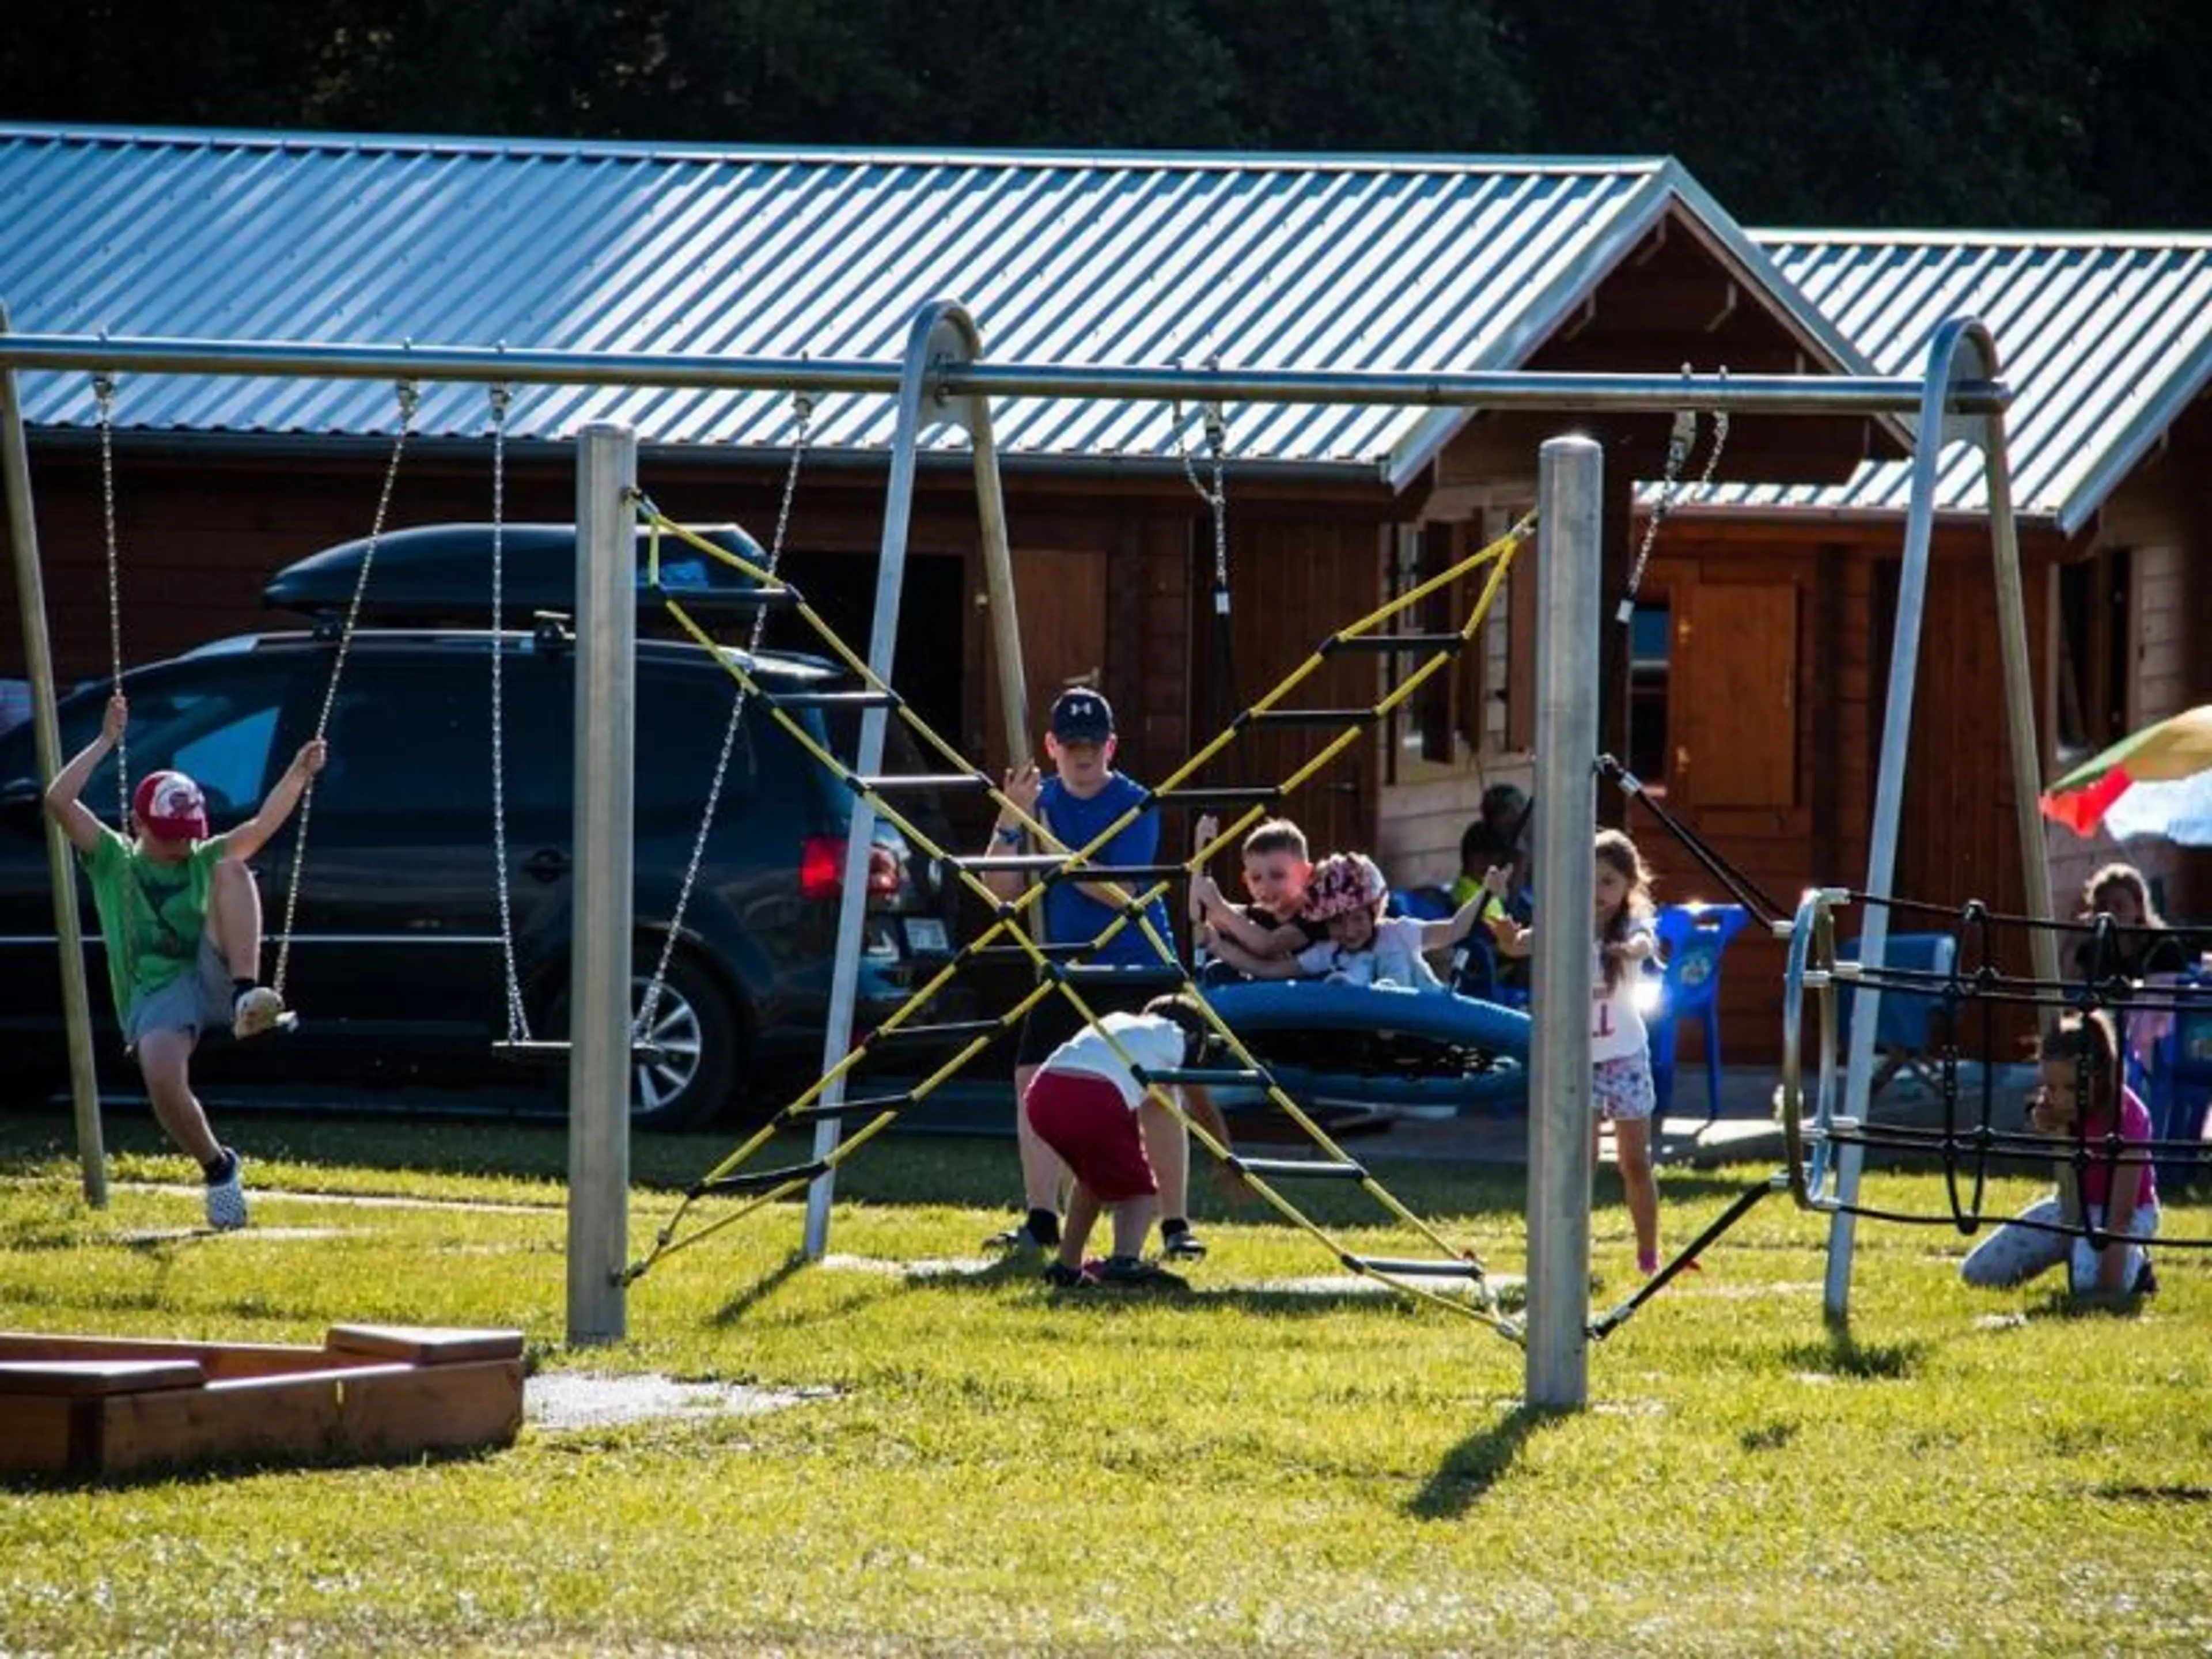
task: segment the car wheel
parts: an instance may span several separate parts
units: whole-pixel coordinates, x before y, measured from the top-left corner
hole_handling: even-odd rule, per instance
[[[641,1036],[659,1053],[633,1061],[630,1110],[633,1124],[653,1128],[693,1127],[712,1120],[726,1105],[736,1071],[738,1023],[727,996],[702,966],[680,952],[672,958],[655,1005],[652,1024]],[[643,1012],[650,981],[640,975],[633,980],[633,1015]]]
[[[655,1005],[651,1027],[641,1036],[658,1053],[635,1058],[630,1067],[630,1120],[633,1127],[660,1130],[696,1127],[714,1119],[726,1106],[737,1068],[742,1032],[729,998],[704,967],[681,951],[672,958]],[[648,974],[635,974],[631,988],[633,1017],[642,1012],[651,983]],[[566,994],[554,1007],[553,1026],[562,1036],[568,1033]]]

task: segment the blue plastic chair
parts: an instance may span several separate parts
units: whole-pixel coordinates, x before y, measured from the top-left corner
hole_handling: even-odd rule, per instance
[[[1456,908],[1451,902],[1448,890],[1440,885],[1428,885],[1410,889],[1390,889],[1384,914],[1392,916],[1407,916],[1424,921],[1443,920],[1451,916]]]
[[[2200,971],[2185,976],[2175,988],[2183,1001],[2158,1043],[2148,1100],[2156,1138],[2201,1147],[2208,1111],[2212,1111],[2212,981]],[[2208,1154],[2175,1152],[2160,1161],[2162,1200],[2211,1175],[2203,1160]]]
[[[1708,1121],[1717,1117],[1721,1097],[1721,1059],[1719,1012],[1722,957],[1729,944],[1750,920],[1747,908],[1740,904],[1686,903],[1664,907],[1655,920],[1655,932],[1660,948],[1659,1001],[1646,1020],[1657,1103],[1662,1115],[1672,1103],[1678,1030],[1686,1019],[1702,1023],[1708,1084]]]
[[[1869,1085],[1870,1099],[1901,1075],[1911,1073],[1932,1088],[1938,1083],[1929,1066],[1936,1020],[1945,1008],[1941,990],[1905,990],[1885,984],[1881,990],[1875,1042],[1882,1060]],[[1887,935],[1883,953],[1886,968],[1930,976],[1931,985],[1953,975],[1956,964],[1957,940],[1954,935],[1938,933],[1899,933]],[[1855,997],[1846,988],[1839,999],[1839,1019],[1848,1033]],[[1861,941],[1855,939],[1838,944],[1838,960],[1859,961]]]
[[[1451,959],[1454,969],[1448,980],[1450,988],[1460,994],[1506,1005],[1496,950],[1486,929],[1479,926],[1455,947]]]

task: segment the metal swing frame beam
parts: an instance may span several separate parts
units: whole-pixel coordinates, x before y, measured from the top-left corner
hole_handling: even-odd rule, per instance
[[[923,432],[947,421],[966,428],[974,448],[1011,753],[1026,752],[1029,730],[989,398],[1022,395],[1668,414],[1683,409],[1812,415],[1920,415],[1922,434],[1956,435],[1960,421],[1978,419],[1990,477],[2015,767],[2024,779],[2038,770],[2002,420],[2008,398],[1986,329],[1964,319],[1940,330],[1925,376],[1422,374],[1076,367],[981,362],[979,331],[958,303],[939,299],[918,310],[901,363],[426,347],[14,335],[0,309],[0,453],[43,766],[61,763],[16,373],[57,371],[612,386],[894,395],[899,399],[869,663],[888,681],[918,458]],[[1539,791],[1577,809],[1544,815],[1534,878],[1564,915],[1589,910],[1601,551],[1601,454],[1584,439],[1547,441],[1540,482]],[[1571,1018],[1539,1019],[1531,1063],[1538,1103],[1532,1130],[1528,1400],[1540,1408],[1576,1408],[1587,1402],[1588,1107],[1587,951],[1578,936],[1540,933],[1534,969],[1539,1008],[1572,1009]],[[623,1335],[626,1181],[627,1086],[619,1065],[629,1042],[627,975],[603,963],[571,988],[579,1061],[570,1068],[571,1119],[586,1118],[601,1156],[580,1160],[572,1122],[570,1340],[604,1342]],[[614,797],[587,802],[582,785],[628,795],[628,779],[611,776],[632,671],[617,619],[603,608],[580,633],[580,739],[609,752],[580,756],[579,865],[603,875],[579,910],[580,936],[626,939],[629,863]],[[611,482],[635,462],[635,433],[607,425],[588,434],[580,474],[579,566],[618,562],[623,495]],[[82,951],[67,849],[51,834],[62,956],[82,1126],[91,1088]],[[849,845],[830,1043],[851,1020],[870,812],[858,810]],[[1918,445],[1906,560],[1911,602],[1899,605],[1899,641],[1916,658],[1938,443]],[[1889,708],[1874,837],[1881,873],[1893,869],[1911,679]],[[2022,844],[2031,872],[2042,868],[2040,824],[2025,805]],[[587,683],[617,703],[599,731],[581,701]],[[827,1191],[809,1212],[809,1248],[826,1234]],[[861,738],[881,750],[883,714],[871,710]],[[2049,909],[2040,882],[2030,887],[2031,908]],[[589,568],[580,568],[580,601],[593,590]]]

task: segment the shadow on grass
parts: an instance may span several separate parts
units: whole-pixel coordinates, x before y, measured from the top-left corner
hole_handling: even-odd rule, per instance
[[[1043,1281],[1041,1260],[1006,1261],[973,1273],[909,1272],[902,1279],[907,1287],[995,1291],[1010,1283],[1031,1285],[1042,1299],[1060,1309],[1111,1315],[1133,1308],[1179,1309],[1199,1312],[1238,1311],[1276,1320],[1327,1317],[1349,1311],[1379,1312],[1431,1311],[1403,1293],[1347,1277],[1341,1286],[1318,1284],[1310,1289],[1261,1285],[1148,1285],[1055,1287]]]
[[[1418,1519],[1442,1521],[1459,1518],[1484,1497],[1510,1468],[1531,1433],[1556,1413],[1522,1405],[1507,1409],[1494,1425],[1474,1433],[1450,1449],[1407,1506],[1407,1512]]]
[[[2060,1285],[2048,1290],[2040,1299],[2023,1311],[2029,1320],[2073,1320],[2136,1317],[2147,1304],[2147,1297],[2142,1293],[2094,1291],[2078,1292]]]
[[[804,1249],[792,1250],[781,1264],[753,1283],[743,1288],[715,1310],[708,1322],[713,1327],[726,1328],[741,1322],[753,1309],[811,1264]]]
[[[2212,1505],[2212,1486],[2188,1484],[2144,1485],[2141,1484],[2111,1484],[2092,1488],[2092,1496],[2109,1501],[2151,1505]]]
[[[1788,1344],[1781,1352],[1781,1362],[1790,1370],[1853,1379],[1876,1381],[1904,1380],[1919,1374],[1931,1350],[1925,1340],[1866,1343],[1859,1340],[1844,1325],[1832,1325],[1821,1340]]]
[[[263,1474],[301,1474],[366,1468],[410,1469],[489,1462],[513,1449],[508,1444],[467,1448],[430,1448],[383,1457],[363,1457],[304,1451],[299,1456],[179,1464],[157,1464],[120,1473],[87,1471],[11,1472],[0,1474],[0,1492],[34,1492],[122,1491],[155,1486],[211,1486]]]

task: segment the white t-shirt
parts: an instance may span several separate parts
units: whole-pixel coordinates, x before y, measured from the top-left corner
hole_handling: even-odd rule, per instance
[[[1378,919],[1371,945],[1356,951],[1346,950],[1330,940],[1322,940],[1297,952],[1295,960],[1303,973],[1360,985],[1395,984],[1419,990],[1442,989],[1442,983],[1423,956],[1425,924],[1415,917],[1386,917]]]
[[[1097,1024],[1109,1030],[1137,1065],[1148,1072],[1178,1069],[1182,1064],[1187,1042],[1183,1027],[1159,1015],[1109,1012]],[[1146,1092],[1096,1027],[1087,1027],[1054,1048],[1042,1065],[1041,1072],[1085,1074],[1113,1083],[1131,1110],[1138,1109]]]
[[[1620,984],[1608,989],[1606,973],[1607,963],[1601,942],[1593,941],[1591,1047],[1593,1061],[1624,1059],[1645,1051],[1649,1036],[1635,995],[1644,976],[1641,962],[1623,962]],[[1634,929],[1631,936],[1646,930]]]

